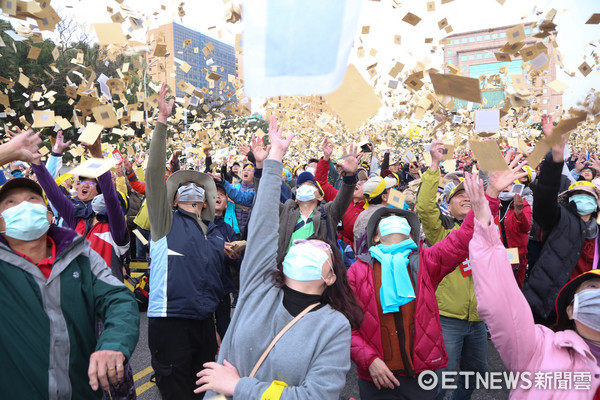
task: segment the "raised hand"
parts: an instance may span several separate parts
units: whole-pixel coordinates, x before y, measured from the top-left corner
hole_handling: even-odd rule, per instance
[[[554,127],[552,119],[552,116],[548,114],[544,114],[541,118],[541,123],[543,132],[546,137],[548,137],[552,134]]]
[[[564,161],[564,149],[566,145],[567,139],[562,135],[560,142],[552,147],[552,151],[553,161],[558,163]],[[549,138],[552,134],[554,127],[551,115],[543,114],[541,119],[542,129],[545,136]]]
[[[256,168],[262,168],[264,160],[266,159],[268,155],[270,150],[270,146],[264,148],[264,139],[256,136],[252,136],[251,143],[252,152],[254,156],[256,163]]]
[[[165,124],[167,124],[167,118],[171,115],[175,99],[172,99],[167,102],[166,97],[168,89],[166,82],[163,82],[159,92],[159,111],[158,122]]]
[[[334,149],[333,143],[328,140],[326,137],[322,145],[322,148],[324,156],[323,155],[323,160],[328,161],[329,161],[331,156],[333,152],[333,147]]]
[[[599,155],[593,154],[590,158],[590,163],[592,168],[598,173],[600,173],[600,160],[598,156]]]
[[[3,146],[8,146],[9,150],[8,155],[9,159],[4,161],[4,163],[18,160],[37,164],[41,164],[41,159],[42,155],[37,152],[42,141],[39,137],[40,132],[34,133],[33,129],[28,129],[27,131],[23,132],[16,126],[17,134],[10,132],[8,134],[11,138],[11,140]]]
[[[138,153],[135,158],[136,164],[139,167],[141,167],[145,159],[145,153]]]
[[[71,140],[65,142],[62,130],[59,130],[57,133],[56,140],[55,144],[52,150],[53,152],[58,154],[62,154],[66,148],[68,148],[71,143]]]
[[[282,138],[283,127],[277,128],[277,118],[273,113],[270,118],[269,127],[269,139],[271,144],[269,146],[270,150],[269,154],[269,158],[277,160],[282,161],[283,157],[288,149],[295,134],[291,134],[285,139]]]
[[[583,153],[580,153],[575,164],[574,171],[578,173],[585,167],[587,162],[586,157],[587,156]]]
[[[341,158],[343,161],[342,167],[343,171],[346,176],[350,176],[355,175],[357,171],[364,154],[362,153],[356,153],[358,148],[355,144],[350,144],[344,148],[344,152]]]
[[[432,161],[430,169],[435,170],[439,169],[439,164],[442,162],[444,149],[444,145],[442,141],[440,140],[435,140],[431,145],[430,152],[430,156],[431,154]]]
[[[240,147],[240,154],[244,156],[248,156],[246,155],[251,151],[251,147],[247,144],[241,144]]]
[[[509,150],[505,156],[505,160],[510,167],[506,170],[489,172],[489,183],[486,193],[493,198],[497,198],[500,192],[510,185],[516,180],[521,178],[527,175],[527,172],[523,171],[522,168],[526,163],[526,161],[519,163],[523,156],[522,154],[517,155],[511,162],[510,159],[512,157],[513,151]]]
[[[465,173],[464,187],[470,201],[474,216],[477,220],[485,226],[489,226],[492,220],[492,217],[487,198],[485,196],[483,186],[483,180],[479,180],[476,176],[469,173]]]
[[[524,198],[520,195],[519,194],[515,194],[513,200],[515,215],[518,216],[522,213],[524,205]]]
[[[92,156],[92,157],[97,158],[103,158],[103,156],[101,148],[101,138],[102,134],[100,134],[96,140],[92,145],[83,144],[83,146],[87,148]]]
[[[177,161],[182,153],[182,150],[175,150],[173,153],[172,157],[172,161],[175,162]]]
[[[123,166],[127,175],[130,175],[133,171],[133,167],[131,162],[126,158],[123,161]]]

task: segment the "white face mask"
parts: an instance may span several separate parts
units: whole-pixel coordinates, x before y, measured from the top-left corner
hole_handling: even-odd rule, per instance
[[[288,252],[283,262],[283,272],[288,278],[300,281],[313,281],[323,279],[322,274],[322,268],[323,264],[327,263],[333,273],[333,268],[329,260],[329,254],[307,242],[305,243],[293,245]]]
[[[501,192],[498,197],[501,201],[505,201],[510,200],[514,198],[515,193],[511,192]]]
[[[296,199],[299,201],[310,201],[316,199],[315,195],[316,189],[312,186],[308,184],[306,184],[299,187],[296,194]]]
[[[106,209],[105,202],[103,194],[98,194],[100,195],[95,196],[93,200],[92,201],[92,208],[94,212],[94,213],[98,214],[102,212]]]
[[[192,202],[203,203],[205,199],[205,190],[198,186],[193,183],[189,183],[189,184],[182,186],[178,188],[178,192],[179,196],[178,201],[181,202]]]
[[[600,332],[600,289],[587,289],[575,294],[574,298],[573,313],[573,318],[579,322],[590,328]]]

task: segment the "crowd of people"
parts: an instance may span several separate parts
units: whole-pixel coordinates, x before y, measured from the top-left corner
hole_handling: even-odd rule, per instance
[[[597,155],[567,151],[565,139],[553,146],[539,166],[527,166],[527,155],[505,148],[505,170],[481,171],[469,154],[456,159],[456,171],[443,171],[444,143],[437,139],[430,145],[431,164],[419,159],[402,162],[389,150],[377,155],[373,144],[362,150],[351,144],[334,160],[334,144],[325,138],[320,159],[295,160],[285,155],[295,135],[278,127],[277,118],[270,116],[268,142],[257,136],[242,152],[244,163],[223,164],[219,174],[211,173],[212,154],[205,150],[206,169],[181,169],[178,150],[167,161],[167,131],[174,104],[164,83],[159,91],[158,115],[144,169],[144,154],[130,154],[118,167],[99,176],[61,176],[62,154],[70,144],[59,134],[45,164],[41,162],[39,133],[18,131],[0,149],[0,163],[12,165],[0,190],[0,355],[5,364],[0,377],[1,399],[132,399],[136,397],[130,358],[138,342],[140,309],[147,309],[149,349],[157,386],[163,399],[199,399],[220,395],[237,399],[338,399],[354,362],[361,399],[469,399],[476,387],[476,376],[487,372],[489,337],[509,371],[575,378],[567,385],[534,385],[513,388],[513,399],[600,399],[600,307],[599,230],[600,162]],[[130,276],[129,261],[148,262],[147,302],[122,283]],[[457,376],[456,389],[446,394],[443,376],[448,371],[470,372]],[[420,376],[434,370],[440,384],[424,389]],[[551,116],[542,116],[543,134],[551,137],[554,127]],[[87,148],[93,157],[103,158],[101,138]]]

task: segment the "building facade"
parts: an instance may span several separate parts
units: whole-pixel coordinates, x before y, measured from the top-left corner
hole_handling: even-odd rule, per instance
[[[489,76],[499,73],[503,86],[512,87],[511,75],[523,75],[527,90],[532,92],[541,91],[540,96],[536,96],[533,104],[537,104],[541,113],[552,113],[562,106],[562,94],[544,86],[544,84],[556,80],[557,66],[552,45],[545,43],[548,53],[549,63],[546,72],[533,81],[529,75],[523,68],[523,59],[519,56],[511,55],[512,60],[508,62],[499,61],[495,56],[508,42],[506,31],[518,25],[501,27],[454,34],[445,37],[444,54],[444,62],[459,69],[464,76],[479,78],[483,75]],[[486,104],[479,105],[474,104],[473,108],[495,108],[504,98],[504,89],[495,87],[491,85],[484,85],[482,89],[482,96]],[[524,23],[524,31],[525,35],[523,49],[542,41],[538,30],[533,23]],[[457,99],[455,105],[461,108],[466,102]]]
[[[154,82],[162,82],[166,80],[169,87],[176,88],[176,97],[182,97],[189,95],[178,84],[183,81],[203,92],[206,98],[233,97],[228,95],[234,90],[230,76],[236,77],[236,60],[234,47],[196,31],[179,24],[172,22],[148,31],[147,40],[153,50],[158,45],[166,45],[167,56],[158,58],[151,54],[146,56],[147,65],[158,59],[148,70],[147,74]]]

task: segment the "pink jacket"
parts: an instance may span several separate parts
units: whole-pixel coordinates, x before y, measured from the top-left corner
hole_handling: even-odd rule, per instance
[[[509,371],[522,373],[528,371],[531,388],[527,389],[528,383],[521,379],[511,393],[511,399],[582,399],[592,400],[600,385],[600,367],[584,341],[575,331],[570,330],[555,332],[543,326],[534,324],[532,313],[514,278],[511,266],[508,261],[506,250],[500,240],[498,229],[495,225],[484,227],[479,221],[475,221],[475,232],[469,247],[474,283],[479,315],[488,326],[494,343]],[[555,371],[559,373],[570,372],[574,374],[578,372],[590,373],[589,390],[558,390],[556,384]],[[536,372],[550,372],[552,388],[546,390],[536,387]],[[576,380],[570,378],[572,386]]]
[[[412,356],[416,374],[426,370],[433,370],[446,367],[448,359],[445,349],[439,317],[439,311],[435,291],[441,280],[468,257],[468,244],[473,232],[473,212],[469,211],[460,229],[452,231],[444,240],[429,248],[422,249],[420,253],[418,279],[416,291],[415,334]],[[351,351],[351,358],[356,363],[359,377],[372,381],[368,368],[376,358],[384,359],[380,323],[374,284],[374,275],[372,266],[368,263],[358,260],[349,268],[348,275],[350,284],[359,301],[364,313],[363,321],[360,330],[352,330]],[[499,201],[490,200],[497,213]]]

